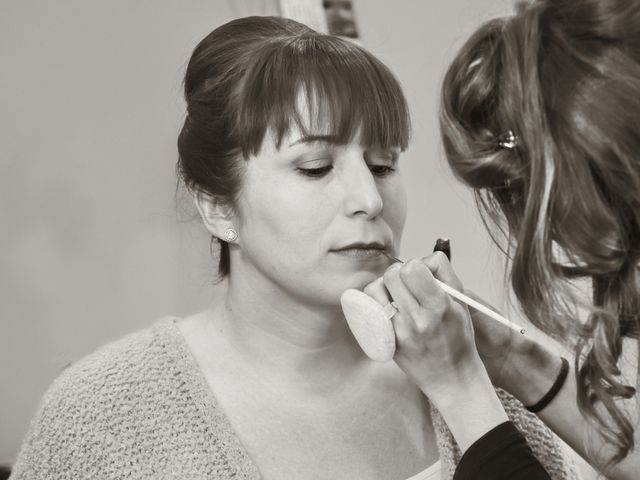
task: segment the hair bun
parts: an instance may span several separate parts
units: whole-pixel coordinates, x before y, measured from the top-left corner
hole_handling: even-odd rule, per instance
[[[616,41],[625,42],[630,41],[636,44],[640,38],[640,3],[636,0],[558,0],[554,1],[540,0],[530,5],[534,8],[542,6],[545,20],[551,24],[555,24],[557,29],[566,32],[575,40],[589,42],[598,41]]]

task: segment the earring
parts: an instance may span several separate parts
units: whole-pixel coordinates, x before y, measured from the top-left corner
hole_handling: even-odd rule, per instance
[[[235,229],[231,228],[230,228],[225,231],[224,236],[225,241],[230,242],[234,242],[238,237],[238,233]]]

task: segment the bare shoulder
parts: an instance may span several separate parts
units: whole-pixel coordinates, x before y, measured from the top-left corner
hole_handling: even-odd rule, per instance
[[[229,350],[226,338],[218,324],[218,306],[215,305],[210,308],[198,312],[183,318],[176,324],[178,329],[182,336],[185,343],[196,361],[206,376],[211,373],[211,369],[225,358],[231,360],[228,356],[233,354]]]
[[[203,310],[183,318],[176,324],[179,330],[185,338],[188,343],[196,339],[200,335],[201,335],[207,323],[207,318],[209,315],[209,310]]]

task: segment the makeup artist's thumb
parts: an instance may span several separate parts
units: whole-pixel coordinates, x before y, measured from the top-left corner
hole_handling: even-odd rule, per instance
[[[452,266],[447,257],[442,251],[436,251],[431,254],[422,258],[422,262],[428,267],[434,277],[459,291],[463,291],[463,285],[455,273]]]

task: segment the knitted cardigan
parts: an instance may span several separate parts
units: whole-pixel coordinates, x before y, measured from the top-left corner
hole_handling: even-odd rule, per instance
[[[55,381],[43,398],[39,409],[31,424],[12,474],[12,480],[80,479],[260,479],[260,473],[243,447],[217,402],[178,328],[175,318],[166,318],[144,330],[107,345],[65,370]],[[575,469],[566,459],[556,438],[535,416],[530,414],[512,397],[500,391],[500,396],[510,417],[524,434],[535,453],[554,480],[578,479]],[[451,479],[461,453],[442,418],[434,409],[432,415],[442,467],[442,479]]]

